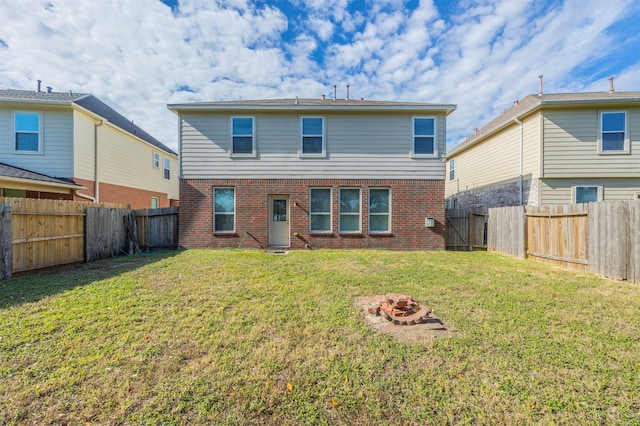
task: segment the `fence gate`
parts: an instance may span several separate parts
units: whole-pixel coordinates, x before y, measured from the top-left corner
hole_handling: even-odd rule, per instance
[[[446,209],[445,214],[445,242],[447,250],[467,251],[487,249],[487,236],[486,215],[481,213],[463,209]]]

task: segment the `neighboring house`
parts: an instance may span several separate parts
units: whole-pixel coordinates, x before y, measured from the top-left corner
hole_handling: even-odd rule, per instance
[[[444,152],[446,136],[446,116],[455,110],[455,105],[326,99],[294,99],[193,103],[169,105],[169,109],[179,115],[181,216],[180,221],[180,244],[185,247],[250,247],[436,249],[444,249]]]
[[[49,91],[0,90],[0,196],[125,203],[137,208],[165,207],[178,204],[178,158],[177,154],[94,96],[89,94],[53,92]]]
[[[486,211],[490,207],[521,205],[546,205],[582,203],[605,200],[626,200],[638,198],[640,191],[640,92],[612,92],[531,95],[527,96],[447,154],[446,200],[448,208],[467,208]]]

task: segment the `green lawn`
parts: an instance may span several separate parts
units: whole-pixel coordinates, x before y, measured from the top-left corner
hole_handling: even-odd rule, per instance
[[[362,425],[467,424],[640,424],[640,285],[579,274],[483,252],[295,251],[285,255],[270,255],[257,251],[190,251],[113,259],[0,282],[0,424],[358,424]],[[453,333],[447,336],[402,345],[366,324],[352,301],[358,297],[391,292],[408,293],[431,308]]]

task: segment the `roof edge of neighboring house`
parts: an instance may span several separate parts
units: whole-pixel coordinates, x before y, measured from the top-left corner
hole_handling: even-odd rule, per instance
[[[547,107],[554,107],[594,105],[605,105],[631,103],[640,102],[640,92],[633,91],[631,92],[593,92],[571,93],[561,93],[537,95],[531,94],[526,96],[518,101],[514,102],[514,106],[507,110],[502,114],[491,121],[483,127],[477,130],[477,134],[472,135],[456,146],[450,152],[446,154],[446,158],[460,153],[485,140],[489,137],[500,131],[524,117],[537,110]]]
[[[76,183],[69,179],[66,179],[54,177],[23,168],[0,162],[0,180],[12,182],[36,182],[38,185],[54,187],[59,187],[76,190],[80,190],[87,189],[87,187]]]

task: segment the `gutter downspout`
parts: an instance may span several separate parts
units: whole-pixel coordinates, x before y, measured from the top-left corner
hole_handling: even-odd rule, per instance
[[[75,190],[75,195],[89,200],[93,202],[96,202],[96,200],[94,197],[84,194],[80,193],[79,190]]]
[[[519,125],[520,133],[519,142],[520,146],[519,155],[519,192],[520,206],[523,206],[523,124],[517,117],[512,120]]]
[[[105,120],[100,120],[100,122],[94,125],[94,202],[99,202],[99,189],[98,168],[98,127],[99,127],[105,124]]]

